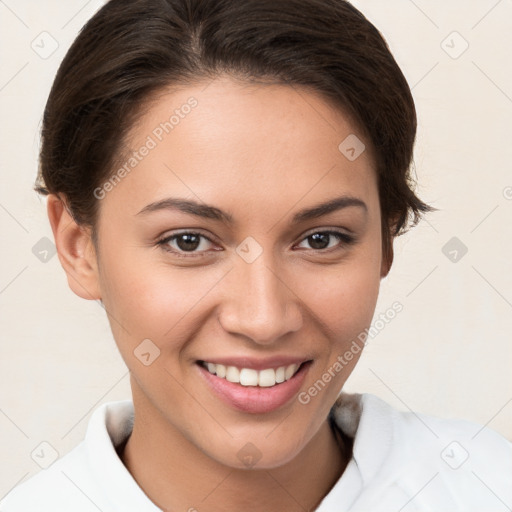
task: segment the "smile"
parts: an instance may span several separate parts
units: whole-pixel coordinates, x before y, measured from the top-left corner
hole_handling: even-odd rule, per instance
[[[210,373],[220,378],[225,379],[230,382],[239,384],[243,386],[271,387],[289,380],[296,374],[301,365],[295,363],[285,366],[281,366],[277,368],[268,368],[260,370],[249,368],[239,368],[235,366],[228,366],[221,364],[217,364],[203,361],[201,364]]]
[[[243,358],[230,358],[217,363],[200,360],[195,365],[211,393],[228,406],[242,412],[256,414],[268,413],[290,404],[300,391],[313,361],[287,357],[259,361]]]

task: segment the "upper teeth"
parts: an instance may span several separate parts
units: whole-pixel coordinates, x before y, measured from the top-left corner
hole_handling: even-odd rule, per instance
[[[271,368],[265,369],[259,371],[254,369],[244,368],[238,368],[234,366],[228,366],[208,362],[204,364],[210,373],[234,383],[238,383],[244,386],[251,386],[270,387],[288,380],[297,372],[299,365],[293,364],[286,366],[282,366],[275,369]]]

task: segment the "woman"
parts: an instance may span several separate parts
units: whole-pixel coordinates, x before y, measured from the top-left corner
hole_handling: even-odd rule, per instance
[[[512,505],[512,444],[491,430],[471,423],[399,412],[373,395],[339,394],[362,353],[382,279],[389,272],[393,258],[393,240],[432,209],[413,192],[409,172],[416,130],[416,113],[408,85],[378,30],[349,3],[339,0],[111,0],[88,22],[68,52],[58,72],[44,113],[38,191],[48,195],[48,212],[61,264],[76,295],[103,303],[117,346],[130,371],[133,400],[105,403],[91,416],[85,440],[54,464],[8,494],[1,511],[138,511],[177,510],[220,511],[505,510]]]

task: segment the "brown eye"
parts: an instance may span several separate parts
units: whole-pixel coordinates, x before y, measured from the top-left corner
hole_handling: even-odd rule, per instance
[[[348,245],[354,242],[354,238],[348,234],[336,231],[320,231],[311,234],[304,238],[302,243],[307,241],[311,249],[322,251],[322,250],[336,248],[336,245],[341,248],[345,245]],[[337,239],[338,244],[335,243]],[[334,244],[332,243],[334,238]]]
[[[180,250],[187,251],[194,251],[200,244],[200,235],[192,234],[182,234],[175,237],[177,246]]]
[[[328,247],[332,235],[327,233],[316,233],[311,235],[307,238],[310,244],[313,249],[324,249]]]
[[[193,257],[200,256],[207,251],[209,243],[212,243],[210,239],[200,233],[188,232],[183,232],[181,233],[168,236],[158,241],[157,245],[161,247],[168,252],[173,253],[178,256],[189,256]]]

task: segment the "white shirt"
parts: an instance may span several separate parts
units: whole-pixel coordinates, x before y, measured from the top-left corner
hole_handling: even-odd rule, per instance
[[[317,508],[316,512],[377,512],[381,511],[406,512],[422,511],[445,512],[504,512],[512,510],[512,443],[489,428],[468,421],[443,419],[427,415],[398,411],[374,395],[342,393],[332,410],[337,426],[354,439],[353,456],[339,480]],[[89,421],[85,439],[73,449],[48,467],[14,488],[0,503],[0,512],[161,512],[137,484],[116,453],[115,447],[132,432],[134,414],[132,400],[104,403],[95,410]]]

